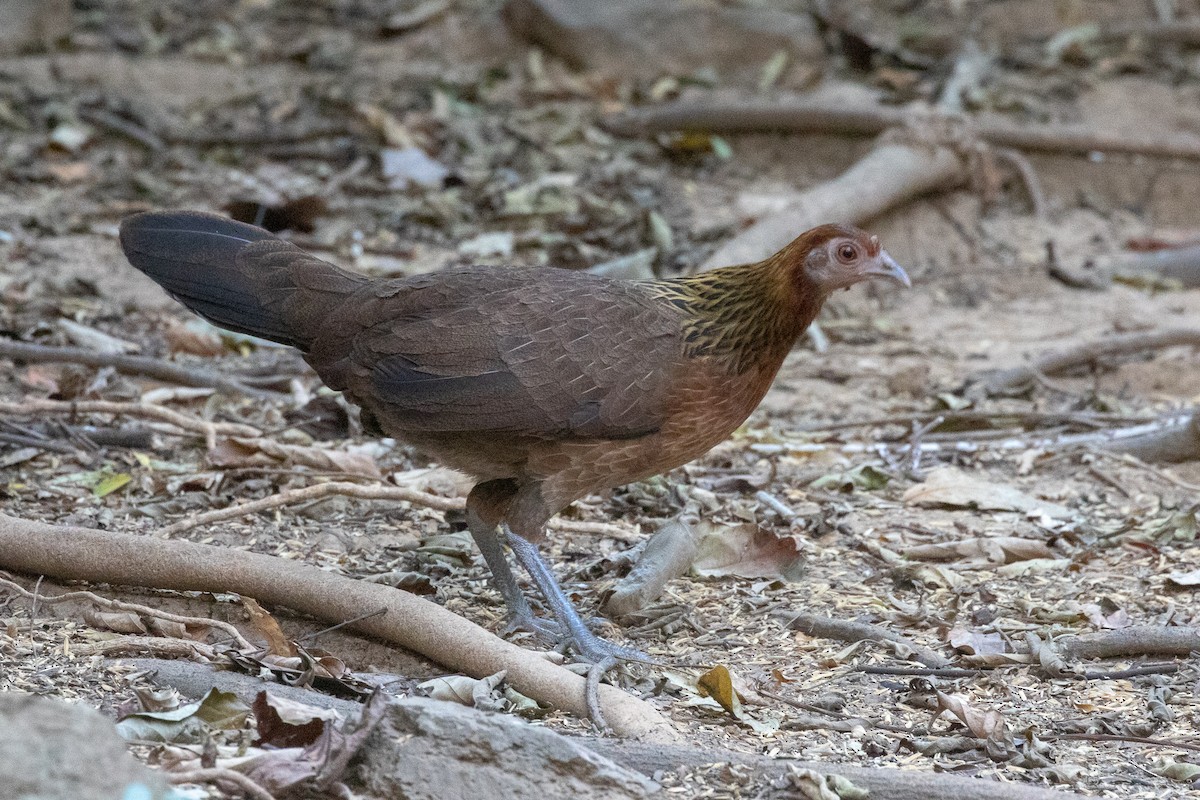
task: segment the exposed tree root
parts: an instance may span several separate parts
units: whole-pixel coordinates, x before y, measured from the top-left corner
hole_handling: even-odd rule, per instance
[[[265,555],[190,543],[28,521],[0,514],[0,568],[61,578],[190,591],[237,592],[269,605],[284,606],[335,624],[359,616],[364,608],[386,608],[388,613],[359,620],[352,626],[358,631],[390,641],[471,676],[484,677],[506,669],[510,684],[527,696],[586,718],[585,679],[530,652],[500,639],[476,625],[422,598],[390,587],[349,579],[312,566]],[[652,706],[614,687],[601,684],[598,692],[606,721],[618,735],[672,740],[677,737],[674,727]]]

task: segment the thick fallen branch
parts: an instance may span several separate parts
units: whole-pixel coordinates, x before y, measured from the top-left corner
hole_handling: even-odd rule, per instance
[[[1175,463],[1200,459],[1200,417],[1193,414],[1175,418],[1165,424],[1141,426],[1137,428],[1092,434],[1093,441],[1083,443],[1108,451],[1128,455],[1146,463]]]
[[[799,97],[779,100],[717,101],[681,101],[629,111],[609,117],[602,124],[610,132],[627,136],[642,136],[674,131],[726,134],[769,132],[872,136],[907,123],[916,116],[931,116],[929,112],[882,106],[851,108]],[[1185,133],[1136,135],[1101,131],[1086,126],[1055,124],[1032,126],[992,117],[964,120],[979,139],[994,146],[1029,151],[1076,154],[1095,152],[1108,152],[1194,159],[1200,159],[1200,136]]]
[[[31,363],[73,363],[96,367],[111,367],[124,374],[140,375],[171,383],[188,386],[207,387],[264,398],[277,398],[285,395],[278,392],[260,388],[249,383],[260,379],[236,379],[216,371],[195,367],[189,367],[160,359],[116,353],[107,353],[76,347],[58,347],[17,342],[0,338],[0,357]]]
[[[1150,655],[1170,655],[1186,657],[1194,653],[1200,653],[1200,627],[1131,626],[1127,628],[1060,638],[1054,642],[1054,648],[1066,658],[1079,660]]]
[[[1010,393],[1030,386],[1043,376],[1059,375],[1081,367],[1094,365],[1104,359],[1174,346],[1200,347],[1200,329],[1183,328],[1115,336],[1044,355],[1028,365],[1002,370],[985,371],[974,377],[973,388],[991,395]]]
[[[799,232],[833,220],[860,224],[895,206],[931,191],[950,188],[966,183],[971,175],[968,159],[958,150],[948,145],[896,142],[883,142],[838,177],[809,188],[784,208],[762,218],[721,247],[701,265],[702,270],[727,265],[756,261],[786,245]]]
[[[448,667],[475,677],[485,677],[506,669],[509,682],[522,694],[585,718],[587,714],[584,679],[530,651],[517,647],[431,602],[392,587],[353,580],[316,567],[265,555],[184,542],[33,522],[0,514],[0,568],[60,578],[187,591],[233,592],[252,597],[267,605],[284,606],[335,624],[359,616],[364,608],[387,608],[385,615],[362,619],[353,625],[356,630],[400,645]],[[671,740],[677,737],[673,727],[654,707],[612,686],[600,686],[600,700],[606,720],[619,735]]]

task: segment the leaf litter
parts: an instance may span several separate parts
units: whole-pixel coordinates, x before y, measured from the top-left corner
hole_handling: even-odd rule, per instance
[[[731,664],[729,684],[806,700],[835,691],[846,699],[846,714],[880,724],[862,736],[787,725],[791,707],[755,705],[742,714],[780,722],[752,728],[695,689],[706,668],[676,668],[657,695],[699,744],[811,754],[835,761],[976,772],[1008,780],[1065,782],[1106,797],[1166,797],[1195,780],[1190,752],[1170,751],[1170,743],[1194,744],[1195,682],[1181,674],[1084,681],[1048,674],[1027,643],[1146,625],[1195,627],[1196,510],[1192,493],[1142,465],[1091,455],[949,449],[925,459],[924,481],[915,481],[891,455],[905,448],[911,427],[886,423],[845,433],[803,433],[814,424],[918,415],[971,403],[957,392],[969,360],[1005,366],[1064,337],[1200,314],[1195,293],[1114,287],[1106,293],[1068,292],[1047,277],[1042,257],[1050,237],[1062,252],[1086,252],[1139,226],[1123,212],[1102,213],[1102,186],[1083,209],[1068,209],[1051,231],[1002,198],[977,226],[975,199],[953,194],[877,231],[923,267],[913,296],[837,297],[826,314],[830,350],[793,354],[764,407],[737,437],[685,471],[577,504],[572,518],[650,531],[685,513],[703,519],[708,549],[689,574],[667,580],[659,601],[688,610],[628,634],[635,645],[690,664]],[[373,133],[355,140],[369,156],[365,170],[331,138],[287,154],[276,144],[173,145],[169,168],[146,160],[142,146],[90,125],[55,124],[57,169],[33,174],[29,164],[6,165],[19,182],[21,214],[3,217],[0,320],[5,334],[65,344],[74,336],[110,337],[161,357],[175,351],[237,372],[272,371],[278,353],[259,344],[198,328],[159,298],[113,282],[112,227],[120,216],[148,205],[177,207],[238,200],[268,205],[328,191],[331,213],[316,220],[311,243],[344,265],[380,252],[400,271],[439,268],[466,257],[674,275],[742,225],[736,198],[773,194],[762,167],[793,189],[841,158],[755,150],[740,139],[705,136],[651,143],[613,139],[595,126],[595,102],[614,103],[611,91],[540,55],[496,73],[448,67],[432,90],[412,90],[413,72],[389,86],[354,73],[350,91],[295,69],[239,100],[195,105],[188,127],[239,133],[247,120],[276,121],[298,134],[319,130],[323,109],[341,109]],[[144,396],[207,419],[251,424],[263,437],[220,436],[212,453],[202,437],[154,422],[161,444],[148,454],[107,446],[96,456],[6,445],[0,456],[6,514],[147,533],[188,513],[270,495],[335,473],[369,478],[395,474],[447,497],[462,490],[405,449],[355,451],[315,439],[289,418],[302,398],[258,403],[112,374],[26,367],[0,377],[6,398],[42,397],[78,390],[82,399],[128,400]],[[332,500],[188,532],[187,537],[276,554],[363,576],[425,576],[440,603],[496,630],[504,617],[460,521],[429,510]],[[133,697],[145,679],[85,652],[123,632],[155,631],[161,622],[127,612],[62,612],[15,602],[0,621],[5,688],[58,694],[111,709]],[[1026,397],[975,400],[978,411],[1158,412],[1196,396],[1194,360],[1158,356],[1033,388]],[[776,623],[780,610],[881,625],[980,673],[944,679],[924,694],[866,668],[915,666],[891,647],[808,637]],[[344,640],[326,652],[250,624],[269,643],[264,653],[243,655],[245,668],[344,683],[372,662]],[[563,532],[552,537],[553,561],[592,603],[616,580],[606,566],[625,543],[610,537]],[[203,23],[160,45],[272,62],[279,42]],[[88,98],[7,91],[18,139],[46,146],[47,103],[78,103]],[[263,782],[280,788],[313,772],[305,754],[321,737],[288,749]],[[992,90],[1025,108],[1044,109],[1052,101],[1007,72]],[[1153,76],[1116,82],[1098,66],[1077,68],[1123,98],[1156,89]],[[793,67],[774,56],[756,70],[756,82],[783,84]],[[1165,746],[1052,738],[1067,733],[1150,737]],[[337,50],[309,43],[284,57],[337,65]],[[1118,671],[1147,664],[1132,655],[1078,666]],[[425,36],[460,7],[411,22]],[[581,723],[552,712],[545,724],[579,732]],[[790,519],[755,494],[760,491],[798,513]],[[1171,471],[1185,483],[1200,480],[1193,465]],[[176,71],[203,66],[180,49]],[[221,758],[237,748],[241,731],[230,731]],[[309,374],[294,376],[311,398],[317,388]],[[344,428],[358,445],[371,442],[347,421]],[[80,253],[108,247],[101,266]],[[646,91],[679,92],[675,78]],[[120,421],[102,414],[84,414],[99,426]],[[828,454],[842,444],[862,445],[850,455]],[[384,163],[389,148],[410,159]]]

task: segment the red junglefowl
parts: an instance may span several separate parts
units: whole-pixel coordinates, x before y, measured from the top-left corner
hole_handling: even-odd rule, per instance
[[[698,457],[730,435],[758,405],[788,353],[833,291],[876,277],[910,286],[909,278],[872,237],[851,226],[825,225],[807,232],[764,261],[668,280],[631,282],[553,268],[458,267],[408,278],[374,279],[337,268],[258,228],[200,212],[141,213],[124,221],[119,238],[128,260],[191,310],[219,326],[296,347],[327,385],[360,406],[366,430],[404,441],[479,481],[467,497],[468,524],[515,622],[571,643],[588,659],[645,659],[640,652],[601,640],[581,619],[538,551],[548,519],[584,495],[659,474]],[[507,543],[544,597],[558,624],[535,617],[505,557]]]

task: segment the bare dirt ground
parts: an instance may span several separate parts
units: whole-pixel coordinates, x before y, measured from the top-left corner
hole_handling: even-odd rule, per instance
[[[0,415],[0,495],[6,515],[144,534],[190,515],[361,471],[364,462],[432,493],[456,497],[463,485],[405,447],[361,436],[341,418],[318,427],[319,382],[289,352],[217,336],[125,264],[114,235],[123,215],[150,208],[228,209],[233,202],[274,205],[314,194],[325,206],[306,231],[284,233],[333,261],[375,274],[407,274],[477,260],[583,269],[643,250],[655,275],[690,270],[775,200],[839,174],[870,148],[868,140],[828,135],[616,138],[598,123],[607,112],[722,88],[765,97],[824,83],[896,104],[935,99],[968,35],[999,56],[966,105],[1032,122],[1067,121],[1111,131],[1200,133],[1200,49],[1136,37],[1088,37],[1087,28],[1153,21],[1155,3],[903,2],[831,3],[853,29],[876,37],[865,66],[855,37],[827,32],[819,59],[679,75],[632,62],[616,73],[571,64],[506,32],[493,2],[458,0],[409,29],[390,30],[388,19],[417,5],[399,2],[225,2],[144,4],[101,0],[76,5],[74,30],[54,54],[0,58],[0,337],[7,341],[129,350],[227,374],[283,375],[273,400],[190,389],[101,367],[0,358],[0,401],[150,399],[206,419],[247,423],[274,440],[330,454],[326,467],[253,452],[209,452],[203,439],[114,415]],[[1198,326],[1200,293],[1165,282],[1119,280],[1098,291],[1071,287],[1052,275],[1047,252],[1069,267],[1124,248],[1135,236],[1181,241],[1200,236],[1200,162],[1131,155],[1029,155],[1049,208],[1038,220],[1015,178],[990,197],[968,188],[909,202],[868,224],[913,277],[912,291],[858,288],[831,301],[821,320],[829,349],[797,348],[763,405],[733,439],[688,468],[576,504],[570,519],[615,524],[621,534],[555,533],[549,555],[575,597],[593,611],[629,564],[620,554],[673,517],[699,518],[715,542],[753,530],[786,546],[725,576],[676,578],[656,605],[607,630],[669,666],[634,666],[617,682],[661,708],[695,744],[838,763],[941,770],[1122,798],[1189,797],[1200,770],[1196,660],[1133,649],[1053,675],[1030,647],[1076,634],[1200,627],[1197,525],[1200,460],[1166,465],[1046,440],[1188,410],[1200,397],[1200,364],[1192,347],[1160,348],[1044,379],[1008,398],[971,392],[971,376],[1112,335]],[[333,499],[185,531],[180,537],[285,556],[360,578],[394,572],[450,609],[494,631],[503,628],[503,608],[455,515],[405,504]],[[0,588],[0,685],[81,700],[110,712],[128,705],[142,676],[78,649],[120,636],[72,606],[39,609]],[[378,643],[338,631],[319,642],[355,671],[403,675],[405,689],[445,670]],[[903,646],[811,636],[787,626],[799,612],[874,624],[944,658],[922,667]],[[166,609],[244,621],[230,598],[96,589]],[[728,774],[700,770],[659,776],[687,796],[756,796]],[[742,720],[697,692],[695,679],[714,665],[727,666],[744,692]],[[426,186],[385,173],[383,152],[417,148],[447,171]],[[148,435],[140,444],[97,444],[64,426],[86,424]],[[974,478],[970,500],[921,499],[935,479],[960,484]],[[920,440],[940,447],[911,462],[912,430],[940,415],[948,417]],[[767,6],[806,18],[809,3],[697,3],[701,6]],[[324,626],[279,611],[281,625],[298,638]],[[553,712],[542,723],[580,733],[587,723]],[[879,667],[911,667],[917,675],[870,673]],[[1177,1],[1180,19],[1200,9]]]

